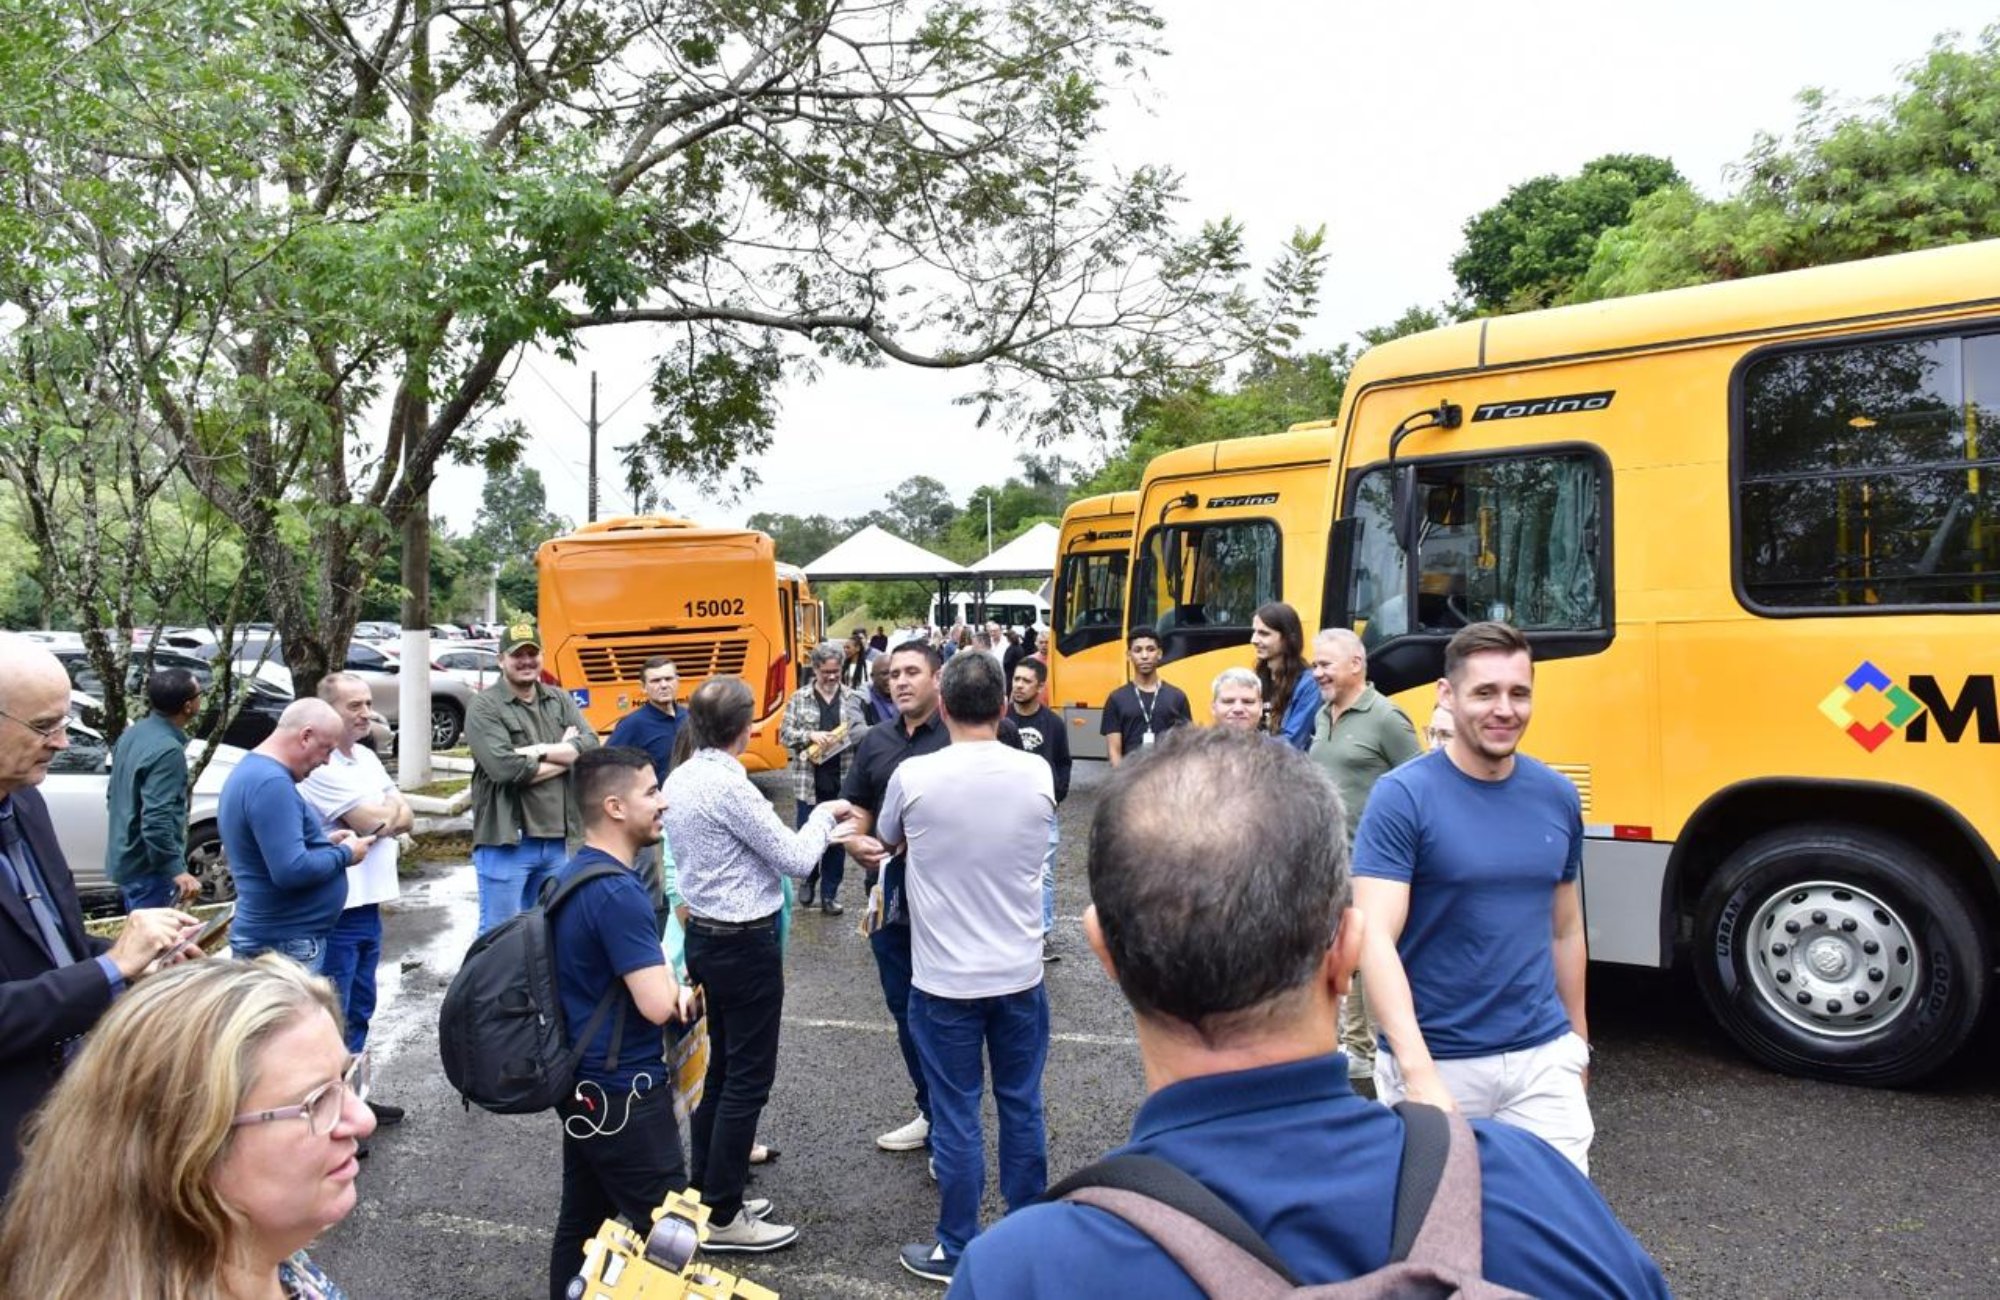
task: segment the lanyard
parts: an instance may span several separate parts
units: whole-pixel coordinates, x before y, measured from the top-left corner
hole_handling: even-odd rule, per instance
[[[1139,704],[1146,730],[1149,735],[1153,732],[1153,718],[1159,687],[1155,688],[1151,695],[1139,688],[1134,684],[1135,696]]]

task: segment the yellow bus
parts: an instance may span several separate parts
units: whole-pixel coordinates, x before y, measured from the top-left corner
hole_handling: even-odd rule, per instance
[[[800,567],[780,562],[776,566],[780,607],[780,621],[791,630],[786,652],[793,666],[796,684],[803,685],[810,675],[810,650],[824,639],[824,604],[813,596],[807,576]]]
[[[1071,755],[1076,758],[1105,759],[1106,745],[1099,730],[1103,705],[1109,694],[1128,679],[1122,620],[1133,540],[1133,522],[1138,493],[1126,491],[1083,498],[1070,504],[1062,516],[1048,640],[1048,699],[1069,727]]]
[[[704,527],[683,518],[654,515],[603,519],[543,544],[538,553],[540,619],[547,667],[573,696],[592,727],[602,735],[644,699],[640,676],[646,659],[663,654],[676,663],[682,699],[710,675],[738,675],[750,684],[758,702],[752,740],[741,759],[750,771],[781,769],[788,758],[776,735],[785,702],[796,683],[795,667],[805,658],[821,614],[801,570],[776,564],[771,538],[752,530]]]
[[[1328,474],[1333,445],[1332,424],[1324,421],[1298,425],[1287,432],[1198,445],[1163,453],[1147,465],[1135,510],[1136,541],[1125,619],[1126,628],[1151,625],[1159,634],[1163,653],[1161,675],[1186,692],[1197,723],[1210,721],[1212,681],[1224,668],[1255,663],[1249,644],[1253,612],[1262,604],[1278,599],[1297,607],[1309,638],[1323,589],[1329,517]]]
[[[1469,620],[1504,619],[1526,630],[1539,660],[1534,717],[1525,748],[1575,781],[1588,827],[1582,886],[1592,958],[1655,967],[1688,960],[1714,1017],[1752,1057],[1779,1070],[1863,1084],[1900,1085],[1935,1071],[1967,1041],[1988,994],[2000,921],[2000,713],[1994,691],[2000,616],[2000,241],[1456,325],[1374,348],[1358,361],[1342,406],[1323,622],[1355,627],[1370,649],[1370,676],[1421,724],[1431,709],[1446,639]]]

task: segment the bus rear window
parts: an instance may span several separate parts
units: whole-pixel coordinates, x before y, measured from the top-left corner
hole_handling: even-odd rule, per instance
[[[1820,347],[1760,357],[1744,370],[1739,417],[1738,577],[1748,605],[1781,611],[1872,612],[1890,608],[1977,607],[2000,604],[2000,351],[2000,333]]]

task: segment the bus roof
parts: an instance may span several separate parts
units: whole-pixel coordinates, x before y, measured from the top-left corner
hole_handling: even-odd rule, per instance
[[[543,544],[552,553],[589,547],[626,546],[652,547],[664,543],[683,545],[719,544],[733,549],[741,548],[770,558],[774,545],[766,535],[751,529],[706,527],[677,516],[622,516],[584,524]]]
[[[2000,304],[2000,239],[1595,302],[1469,321],[1387,342],[1367,351],[1357,362],[1347,388],[1350,399],[1372,382],[1589,356],[1645,348],[1704,342],[1820,323],[1830,325],[1923,309],[1968,310]]]
[[[1062,514],[1062,526],[1094,519],[1131,516],[1136,512],[1139,496],[1137,490],[1127,490],[1081,498],[1069,504]]]
[[[1143,481],[1150,482],[1158,478],[1329,461],[1333,450],[1332,421],[1301,425],[1282,433],[1224,440],[1167,451],[1154,458],[1146,468]]]

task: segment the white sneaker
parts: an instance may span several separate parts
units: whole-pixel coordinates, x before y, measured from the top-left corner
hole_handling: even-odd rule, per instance
[[[930,1132],[930,1122],[920,1113],[915,1119],[900,1127],[878,1136],[876,1140],[878,1147],[886,1151],[898,1152],[917,1150],[926,1146]]]
[[[793,1244],[799,1236],[797,1227],[774,1224],[752,1217],[746,1204],[745,1210],[726,1223],[718,1225],[711,1222],[709,1236],[700,1248],[710,1253],[760,1253],[776,1250]]]

